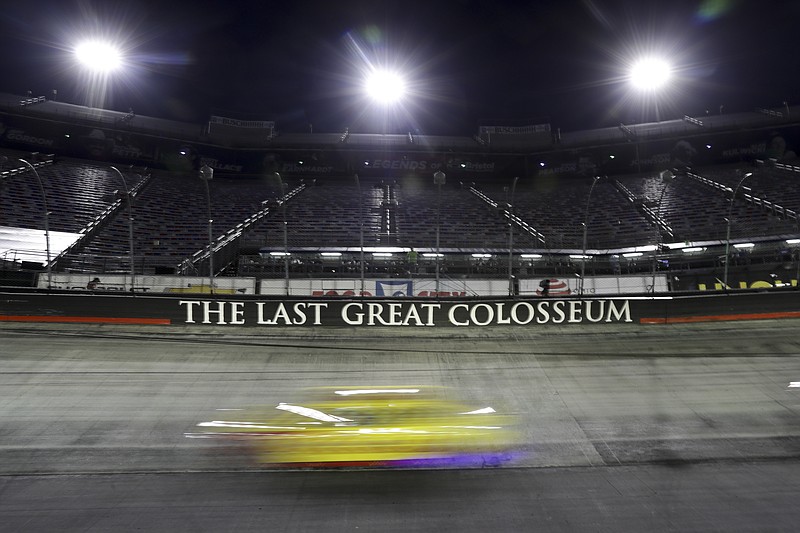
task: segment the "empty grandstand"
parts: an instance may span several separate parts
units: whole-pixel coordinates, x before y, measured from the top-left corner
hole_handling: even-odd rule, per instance
[[[332,279],[396,278],[431,279],[448,279],[507,279],[510,294],[519,291],[522,281],[551,276],[583,277],[634,275],[663,279],[665,288],[687,290],[735,279],[749,287],[754,279],[797,280],[800,195],[800,171],[795,153],[800,123],[782,114],[756,111],[703,120],[690,119],[554,134],[546,124],[524,132],[482,127],[474,137],[334,133],[282,134],[275,125],[246,132],[218,121],[203,127],[37,99],[35,105],[13,94],[0,99],[1,188],[0,209],[2,284],[31,285],[41,273],[90,276],[122,275],[131,277],[160,275],[286,279]],[[200,180],[201,168],[208,169],[210,180]]]

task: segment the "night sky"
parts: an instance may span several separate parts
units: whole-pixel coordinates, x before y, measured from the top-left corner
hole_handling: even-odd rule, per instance
[[[279,131],[309,131],[416,132],[440,135],[473,135],[479,124],[521,125],[550,123],[554,129],[573,130],[655,120],[656,103],[661,119],[733,111],[800,103],[800,2],[735,0],[655,1],[548,0],[540,1],[462,0],[440,1],[250,1],[173,0],[149,1],[5,0],[0,11],[0,92],[51,96],[56,88],[59,100],[83,105],[102,96],[106,108],[202,124],[212,114],[238,118],[277,121]],[[111,37],[125,50],[126,66],[113,75],[102,93],[75,64],[71,50],[81,35]],[[362,95],[363,72],[371,66],[389,66],[407,73],[410,95],[387,112]],[[658,54],[671,59],[675,70],[672,82],[655,96],[634,92],[626,80],[629,64],[641,54]]]

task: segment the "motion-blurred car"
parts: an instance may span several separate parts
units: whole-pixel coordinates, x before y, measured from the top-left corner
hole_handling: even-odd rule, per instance
[[[240,411],[234,420],[216,420],[197,424],[206,430],[199,435],[232,439],[246,445],[259,463],[275,467],[471,467],[496,466],[515,458],[519,440],[513,416],[499,413],[491,407],[471,408],[449,398],[452,394],[446,389],[415,387],[389,387],[353,388],[315,390],[305,404],[280,403],[274,407]]]

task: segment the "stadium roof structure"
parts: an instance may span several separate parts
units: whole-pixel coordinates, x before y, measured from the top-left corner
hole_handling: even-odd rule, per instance
[[[332,148],[341,146],[371,148],[395,148],[408,151],[449,150],[524,153],[539,152],[568,147],[573,148],[707,134],[736,130],[777,127],[800,122],[800,106],[788,106],[777,108],[761,108],[743,112],[707,115],[638,124],[621,124],[616,127],[570,131],[551,131],[549,124],[537,125],[537,132],[514,127],[505,128],[493,127],[482,128],[471,137],[418,135],[410,132],[403,134],[336,132],[281,133],[279,125],[267,133],[248,130],[239,135],[235,135],[236,130],[221,128],[211,123],[197,124],[137,115],[132,109],[127,113],[49,100],[45,96],[35,97],[0,93],[0,112],[53,121],[60,121],[185,141],[243,149],[296,148]]]

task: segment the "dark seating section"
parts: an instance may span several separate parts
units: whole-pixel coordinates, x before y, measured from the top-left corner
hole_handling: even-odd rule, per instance
[[[507,225],[497,211],[458,184],[443,184],[440,192],[430,178],[412,176],[397,179],[361,179],[361,205],[359,209],[359,188],[354,179],[317,179],[316,183],[286,205],[287,237],[289,247],[311,247],[315,248],[360,247],[360,216],[364,221],[364,246],[396,246],[434,249],[436,245],[437,209],[440,217],[439,248],[507,248],[508,238]],[[255,239],[277,252],[283,249],[282,213],[278,211],[253,229],[247,240]]]
[[[673,237],[664,236],[665,240],[674,242],[691,241],[709,241],[726,240],[727,220],[731,214],[731,239],[746,239],[756,237],[787,234],[794,231],[794,224],[781,219],[761,208],[745,202],[741,196],[737,196],[731,212],[730,196],[724,191],[687,176],[680,175],[668,182],[663,181],[657,174],[620,177],[617,179],[639,198],[644,200],[653,210],[673,231]],[[695,169],[695,173],[701,176],[717,175],[720,169]]]
[[[522,226],[514,225],[514,250],[580,250],[583,245],[583,227],[589,196],[587,250],[605,250],[653,244],[660,238],[667,242],[725,240],[730,202],[726,188],[734,188],[745,172],[755,172],[743,182],[754,195],[793,210],[800,210],[800,174],[765,166],[740,165],[693,170],[701,179],[680,175],[666,185],[657,172],[602,178],[592,188],[593,177],[538,177],[519,180],[512,193],[512,180],[485,179],[466,183],[449,176],[446,183],[435,184],[431,175],[414,175],[397,178],[290,178],[282,185],[277,179],[215,177],[210,183],[214,238],[219,237],[265,208],[269,213],[248,228],[243,240],[250,254],[264,248],[283,251],[285,227],[287,247],[316,249],[359,248],[362,223],[365,246],[394,246],[435,249],[438,225],[440,249],[507,251],[509,239],[508,208],[512,203],[514,215],[544,236],[544,244]],[[151,272],[154,266],[175,267],[208,244],[208,211],[205,183],[197,177],[158,172],[145,182],[134,202],[134,246],[140,272]],[[79,233],[92,225],[114,202],[113,190],[123,188],[118,176],[104,163],[63,160],[37,167],[48,196],[51,230]],[[128,210],[123,204],[76,253],[83,259],[63,264],[77,271],[128,271]],[[0,200],[0,225],[42,229],[43,207],[38,182],[31,172],[14,171],[4,178]],[[733,204],[731,234],[733,240],[797,233],[797,221],[744,200],[743,188]],[[5,150],[1,172],[25,166],[17,160],[32,155]],[[651,216],[645,215],[646,206],[673,230],[673,236],[658,236]],[[131,189],[143,178],[141,174],[122,167]],[[301,180],[305,188],[282,205],[279,200],[286,191],[297,190]]]
[[[208,200],[204,182],[197,177],[154,172],[148,185],[134,201],[134,244],[136,256],[144,256],[148,265],[174,267],[195,252],[208,245]],[[262,208],[262,202],[280,197],[280,185],[267,180],[215,177],[209,184],[211,200],[212,230],[215,239]],[[115,220],[101,231],[84,249],[84,255],[103,261],[107,268],[116,261],[118,269],[127,268],[128,240],[128,209],[120,210]]]
[[[397,230],[400,238],[399,244],[409,247],[436,249],[437,212],[439,219],[439,249],[467,248],[490,249],[503,249],[508,247],[508,223],[497,210],[470,192],[469,187],[450,179],[444,185],[435,185],[431,176],[412,176],[400,180],[395,187],[397,206]]]
[[[354,179],[321,178],[316,180],[306,180],[307,188],[300,194],[285,204],[286,245],[293,248],[298,247],[358,247],[360,243],[360,223],[363,216],[365,246],[374,246],[380,243],[381,209],[384,193],[380,182],[363,182],[359,185]],[[248,233],[247,240],[278,251],[284,249],[284,211],[279,206],[273,214],[256,224]],[[363,202],[359,211],[359,193]]]
[[[54,163],[36,167],[46,194],[49,213],[49,226],[52,231],[78,233],[103,212],[114,200],[114,190],[124,190],[121,180],[108,166],[75,160],[58,160]],[[0,196],[0,225],[25,228],[44,228],[44,205],[39,183],[32,171],[28,170],[4,179]],[[34,160],[31,154],[4,150],[1,155],[5,155],[8,159],[3,166],[3,170],[29,167],[19,162],[20,157],[33,164]],[[133,187],[142,179],[141,175],[126,170],[126,178],[129,187]]]
[[[780,169],[769,166],[758,166],[744,169],[739,165],[716,168],[703,169],[699,172],[702,176],[725,185],[733,190],[741,183],[740,189],[737,193],[737,204],[743,200],[745,193],[749,193],[756,197],[797,213],[800,212],[800,172]],[[781,215],[779,210],[776,215]]]
[[[626,197],[617,190],[610,179],[600,179],[591,191],[593,178],[581,177],[571,177],[558,179],[552,178],[538,178],[530,180],[519,180],[515,189],[511,183],[485,183],[475,184],[488,196],[503,204],[511,202],[512,188],[514,213],[544,236],[546,242],[542,244],[521,229],[516,231],[515,243],[520,247],[581,250],[583,246],[583,223],[587,216],[587,204],[588,200],[587,249],[605,249],[646,244],[654,240],[654,231],[651,225]]]

